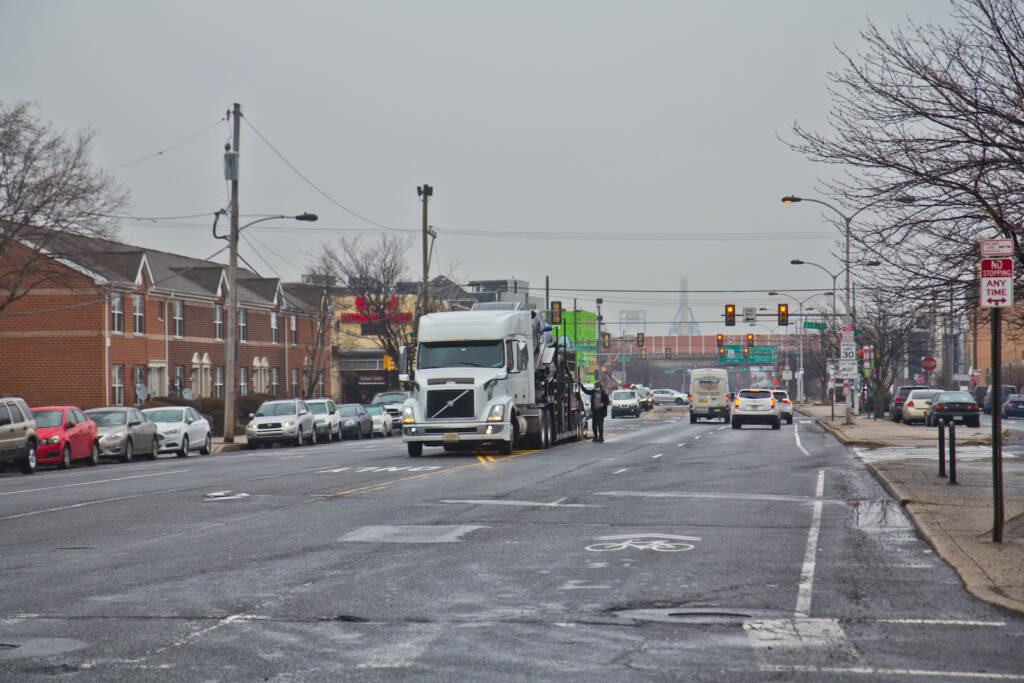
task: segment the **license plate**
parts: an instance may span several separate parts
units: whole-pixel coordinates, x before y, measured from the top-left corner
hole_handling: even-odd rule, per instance
[[[962,423],[964,422],[964,418],[965,417],[957,415],[959,416],[953,416],[953,419],[954,423]]]
[[[443,436],[443,441],[446,443],[455,443],[459,441],[459,434],[455,432],[446,432]]]

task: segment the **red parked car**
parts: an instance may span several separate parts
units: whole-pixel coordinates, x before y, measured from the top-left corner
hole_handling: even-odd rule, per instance
[[[75,406],[45,406],[31,409],[36,422],[39,442],[37,457],[38,464],[57,464],[62,470],[71,467],[74,460],[85,459],[90,466],[99,462],[99,449],[96,424]]]

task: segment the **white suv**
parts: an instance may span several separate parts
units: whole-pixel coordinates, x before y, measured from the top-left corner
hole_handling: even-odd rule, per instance
[[[731,413],[731,424],[733,429],[740,429],[743,424],[770,424],[773,430],[781,429],[780,403],[769,389],[749,389],[741,389],[737,394]]]
[[[787,391],[774,389],[773,388],[772,393],[777,402],[780,406],[780,414],[782,418],[786,423],[791,425],[793,422],[793,405],[791,400]]]
[[[631,415],[638,418],[641,414],[641,409],[636,391],[623,389],[613,391],[610,397],[611,409],[611,417],[614,418],[620,415]]]

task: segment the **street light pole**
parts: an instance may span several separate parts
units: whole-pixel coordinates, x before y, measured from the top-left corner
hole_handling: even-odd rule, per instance
[[[268,216],[250,222],[240,227],[237,226],[237,203],[232,206],[232,223],[230,235],[217,235],[216,230],[216,219],[214,223],[213,236],[220,239],[229,239],[229,254],[228,328],[225,335],[225,379],[224,396],[225,404],[223,437],[225,443],[234,443],[234,428],[235,368],[238,360],[237,315],[237,279],[238,241],[241,231],[252,225],[269,220],[292,218],[299,221],[313,222],[319,219],[317,215],[308,212],[293,216],[282,215]],[[233,193],[233,199],[237,200],[237,194]]]

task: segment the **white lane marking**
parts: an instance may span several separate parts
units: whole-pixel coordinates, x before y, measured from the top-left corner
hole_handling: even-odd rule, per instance
[[[722,426],[717,430],[719,431],[723,430],[727,428],[726,426]]]
[[[805,456],[810,456],[810,454],[803,446],[799,434],[798,427],[796,423],[794,423],[794,435],[797,447],[803,452]]]
[[[618,474],[627,471],[627,468],[622,468],[618,470],[614,472],[612,473],[614,474]]]
[[[561,591],[576,590],[599,589],[608,589],[612,586],[599,584],[590,584],[583,580],[569,580],[557,589]]]
[[[907,624],[910,625],[937,625],[960,626],[995,627],[1006,627],[1008,622],[1002,621],[951,620],[941,619],[905,618],[880,618],[873,620],[877,623]]]
[[[666,491],[611,491],[609,492],[597,492],[593,495],[620,497],[673,498],[719,499],[728,500],[807,503],[814,499],[806,496],[770,494],[703,492]],[[844,500],[839,504],[848,505]]]
[[[677,444],[677,448],[681,448],[686,446],[686,443],[684,442]]]
[[[652,458],[655,459],[660,458],[665,454],[661,453],[658,453],[660,454],[653,455]]]
[[[1024,674],[1002,674],[986,672],[975,672],[940,670],[910,669],[863,667],[831,667],[788,665],[771,665],[765,664],[758,667],[763,672],[790,674],[816,674],[861,675],[877,679],[896,676],[921,677],[934,678],[938,680],[944,680],[964,678],[969,679],[996,680],[1013,680],[1020,681],[1024,680]]]
[[[439,501],[440,503],[449,504],[463,504],[486,505],[511,506],[544,507],[571,507],[575,508],[592,507],[596,507],[588,504],[572,504],[564,503],[565,497],[554,502],[548,503],[530,501],[508,500],[468,499],[452,499]]]
[[[242,492],[238,493],[234,493],[230,490],[219,491],[206,494],[205,500],[210,501],[235,500],[249,497],[249,494]]]
[[[814,578],[818,540],[820,532],[823,502],[822,498],[824,490],[824,470],[819,470],[816,491],[816,498],[813,508],[811,526],[808,535],[797,598],[795,616],[800,617],[808,617],[810,612]]]
[[[136,479],[178,474],[189,471],[189,467],[172,471],[134,475],[122,477],[69,484],[65,484],[4,492],[0,492],[0,496],[51,490],[55,490],[65,488],[76,487],[107,483]]]
[[[695,440],[699,440],[701,437],[702,436],[698,435],[694,437]]]

